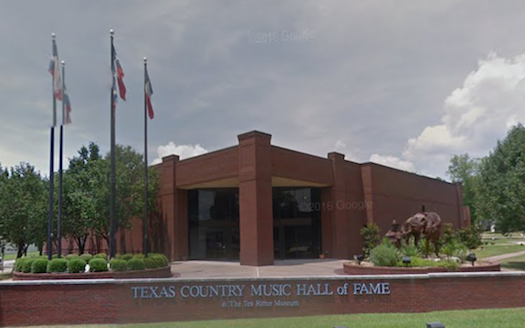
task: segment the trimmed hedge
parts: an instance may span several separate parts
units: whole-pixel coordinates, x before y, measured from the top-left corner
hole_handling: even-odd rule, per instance
[[[49,261],[46,259],[38,258],[29,262],[31,262],[31,267],[30,272],[33,273],[46,273]]]
[[[94,257],[90,254],[81,254],[83,255],[78,256],[82,259],[87,262],[88,262]]]
[[[57,259],[53,259],[48,263],[47,268],[47,272],[50,273],[57,273],[66,272],[67,270],[67,266],[68,262],[66,259],[58,258]]]
[[[90,271],[91,272],[101,272],[108,271],[107,261],[105,259],[99,258],[94,258],[89,261]]]
[[[68,260],[68,261],[72,259],[79,258],[79,255],[77,254],[69,254],[65,256],[66,260]]]
[[[133,254],[125,253],[127,254],[117,254],[116,257],[118,259],[126,261],[131,260],[129,259],[133,258]]]
[[[144,259],[135,257],[131,259],[127,262],[129,270],[144,270],[145,268],[145,266]]]
[[[105,253],[100,253],[96,254],[92,257],[95,258],[101,258],[106,260],[107,262],[108,258],[108,255]]]
[[[128,269],[128,265],[126,261],[122,259],[118,259],[116,258],[110,260],[110,267],[112,271],[127,271]]]
[[[23,270],[23,266],[26,259],[25,257],[20,257],[22,258],[17,258],[15,261],[13,269],[16,272],[22,272]]]
[[[28,273],[32,272],[31,271],[33,261],[40,259],[39,257],[28,257],[22,262],[21,272]]]
[[[72,258],[67,264],[67,268],[69,273],[81,273],[85,272],[86,266],[86,261],[78,257],[76,258]]]
[[[152,253],[147,256],[151,258],[157,263],[157,267],[164,267],[168,265],[169,263],[169,262],[166,256],[162,254],[154,253]]]
[[[153,269],[158,267],[157,263],[153,258],[147,257],[148,258],[144,258],[143,261],[146,269]]]

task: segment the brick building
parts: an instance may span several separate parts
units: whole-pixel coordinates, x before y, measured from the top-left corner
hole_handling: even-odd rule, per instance
[[[256,131],[238,135],[238,145],[184,160],[175,155],[165,157],[157,167],[160,173],[160,186],[159,195],[160,215],[150,223],[150,238],[153,250],[163,252],[173,260],[210,259],[239,260],[242,265],[272,265],[275,259],[306,258],[318,258],[320,254],[334,258],[349,258],[361,252],[362,244],[360,229],[366,223],[376,223],[384,234],[391,226],[392,220],[402,221],[424,208],[439,213],[444,222],[451,222],[456,228],[468,226],[470,222],[468,208],[463,206],[461,186],[371,163],[359,164],[345,160],[343,154],[332,152],[323,158],[271,145],[271,135]],[[125,238],[140,251],[140,223]]]

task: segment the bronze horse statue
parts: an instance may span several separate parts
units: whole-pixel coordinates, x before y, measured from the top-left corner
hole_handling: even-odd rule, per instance
[[[426,241],[425,248],[425,256],[428,257],[429,253],[429,244],[431,241],[434,246],[435,253],[439,258],[439,239],[441,231],[441,218],[436,212],[425,212],[421,213],[417,213],[404,222],[401,227],[401,235],[407,244],[413,235],[415,245],[417,246],[422,235],[424,236]]]

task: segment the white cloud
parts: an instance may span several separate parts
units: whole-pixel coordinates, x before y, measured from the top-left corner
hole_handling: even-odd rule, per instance
[[[475,157],[484,156],[495,146],[496,140],[504,138],[507,130],[514,125],[525,120],[525,55],[517,56],[511,59],[502,58],[491,52],[486,59],[479,61],[477,70],[470,73],[465,79],[462,87],[455,89],[444,101],[442,119],[442,124],[427,127],[416,137],[408,140],[401,159],[412,162],[419,167],[425,168],[423,174],[435,175],[443,173],[449,164],[450,157],[455,154],[468,153]]]
[[[372,162],[390,167],[396,168],[402,170],[412,172],[416,172],[414,164],[408,161],[403,160],[397,157],[391,156],[384,156],[377,154],[373,154],[370,158],[370,162]]]
[[[159,146],[157,149],[158,158],[153,161],[153,164],[158,164],[162,162],[162,158],[171,155],[179,155],[180,159],[184,159],[200,155],[209,152],[198,144],[194,145],[177,145],[173,142],[169,142],[168,144]]]

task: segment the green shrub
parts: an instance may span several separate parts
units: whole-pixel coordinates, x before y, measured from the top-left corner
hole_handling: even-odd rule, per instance
[[[108,271],[107,261],[105,259],[101,258],[94,258],[89,261],[90,271],[91,272],[101,272]]]
[[[480,225],[473,225],[472,227],[468,228],[461,229],[456,231],[455,235],[459,242],[463,244],[467,247],[472,250],[477,248],[483,244],[482,239],[482,229]]]
[[[133,254],[124,254],[122,257],[123,260],[128,261],[132,259],[133,258]]]
[[[447,269],[448,270],[454,270],[458,268],[459,268],[459,263],[456,262],[452,260],[442,260],[436,261],[419,257],[411,257],[411,261],[412,262],[407,265],[403,264],[400,260],[397,266],[402,267],[406,266],[411,267],[443,267]]]
[[[31,264],[30,272],[33,273],[46,273],[48,264],[49,262],[47,259],[37,258],[35,259],[31,261],[30,260]]]
[[[144,254],[134,254],[132,258],[144,259]]]
[[[85,272],[86,266],[86,261],[79,257],[75,258],[72,258],[69,262],[68,260],[67,269],[69,273],[81,273]]]
[[[145,265],[144,260],[143,258],[134,257],[127,262],[129,270],[143,270],[145,269]]]
[[[47,272],[50,273],[57,273],[66,272],[67,270],[67,265],[68,261],[66,259],[60,258],[56,258],[58,259],[53,259],[48,263],[47,268]]]
[[[412,239],[407,243],[403,241],[400,248],[400,251],[403,256],[417,257],[421,257],[422,255],[419,249],[415,244],[413,240]]]
[[[465,262],[467,257],[470,252],[469,248],[466,246],[462,244],[460,244],[460,248],[459,246],[454,255],[454,256],[458,257],[461,261],[461,262]]]
[[[79,258],[79,255],[77,254],[69,254],[65,256],[66,260],[68,260],[68,261],[75,258]]]
[[[376,266],[396,266],[400,259],[400,255],[398,251],[394,246],[386,244],[385,242],[374,248],[370,251],[370,259],[372,263]]]
[[[154,259],[150,257],[147,257],[143,259],[144,263],[146,269],[153,269],[158,267],[157,263]]]
[[[128,269],[128,265],[126,260],[120,259],[115,258],[110,260],[110,267],[112,271],[127,271]]]
[[[455,255],[460,244],[458,243],[456,239],[453,238],[451,239],[441,247],[441,252],[447,256],[449,258]]]
[[[442,236],[441,241],[445,244],[449,243],[452,240],[456,238],[454,228],[453,230],[453,225],[450,223],[445,223],[443,227],[444,227],[443,238]]]
[[[121,259],[127,261],[131,259],[135,255],[128,253],[124,254],[121,254],[117,256],[117,259]]]
[[[78,256],[82,259],[87,262],[88,262],[94,257],[90,254],[81,254],[83,255]]]
[[[418,267],[436,267],[438,262],[433,260],[427,259],[417,256],[413,257],[411,257],[411,262],[407,265],[406,265],[400,261],[399,263],[398,261],[398,266]]]
[[[459,267],[459,263],[452,260],[441,260],[443,261],[439,261],[435,262],[437,267],[443,267],[450,271],[453,271],[458,269]]]
[[[106,253],[99,253],[97,254],[96,254],[92,257],[95,258],[101,258],[106,260],[107,262],[108,256]]]
[[[157,267],[164,267],[168,265],[169,263],[169,262],[166,256],[162,254],[154,253],[152,253],[147,256],[151,258],[157,263]]]
[[[16,272],[23,272],[23,270],[24,262],[28,259],[25,257],[21,257],[16,259],[14,264],[13,269]]]
[[[364,245],[363,250],[365,257],[368,257],[372,249],[380,244],[381,239],[380,228],[374,223],[369,223],[365,225],[365,226],[361,228],[360,233],[364,240]]]
[[[33,261],[40,259],[42,259],[38,257],[26,257],[24,261],[22,263],[21,272],[28,273],[30,274]]]
[[[420,254],[425,255],[426,253],[426,249],[425,251],[426,245],[426,237],[425,239],[424,237],[420,239],[417,247],[420,253]],[[434,253],[435,253],[435,248],[433,243],[431,242],[429,242],[428,253],[430,255]]]

